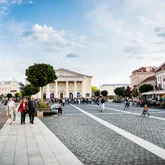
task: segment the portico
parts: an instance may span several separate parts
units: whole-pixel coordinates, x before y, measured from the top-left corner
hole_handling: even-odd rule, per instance
[[[51,83],[44,87],[43,91],[44,95],[44,99],[53,98],[72,98],[83,97],[87,97],[87,98],[91,97],[91,79],[92,77],[75,72],[65,69],[58,69],[57,71],[56,69],[57,81],[56,79],[54,83]],[[41,96],[40,94],[39,99]]]

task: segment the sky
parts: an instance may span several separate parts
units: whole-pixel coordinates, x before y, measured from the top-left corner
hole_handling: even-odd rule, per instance
[[[0,0],[0,80],[12,80],[13,78],[24,83],[26,69],[35,63],[46,63],[52,65],[55,69],[64,68],[91,76],[93,76],[92,81],[92,85],[99,86],[103,84],[118,83],[130,83],[130,76],[132,71],[144,66],[160,66],[165,60],[165,0]]]

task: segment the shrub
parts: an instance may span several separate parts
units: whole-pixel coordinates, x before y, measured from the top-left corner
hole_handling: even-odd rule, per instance
[[[50,108],[50,105],[44,104],[43,103],[37,106],[35,107],[38,108]]]

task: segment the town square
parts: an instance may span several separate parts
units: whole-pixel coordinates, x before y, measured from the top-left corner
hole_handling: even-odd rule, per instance
[[[164,12],[165,2],[161,0],[118,0],[114,1],[110,0],[40,0],[0,0],[0,165],[165,165],[165,58],[164,54],[165,20]]]

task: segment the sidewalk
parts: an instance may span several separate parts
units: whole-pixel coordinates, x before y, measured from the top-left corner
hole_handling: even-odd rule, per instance
[[[17,118],[15,122],[13,122],[13,125],[9,125],[9,120],[8,120],[0,131],[0,165],[83,165],[75,156],[71,151],[64,146],[64,145],[50,130],[36,117],[34,121],[34,124],[29,124],[29,118],[26,118],[26,124],[24,125],[20,125],[20,115],[17,115]]]

